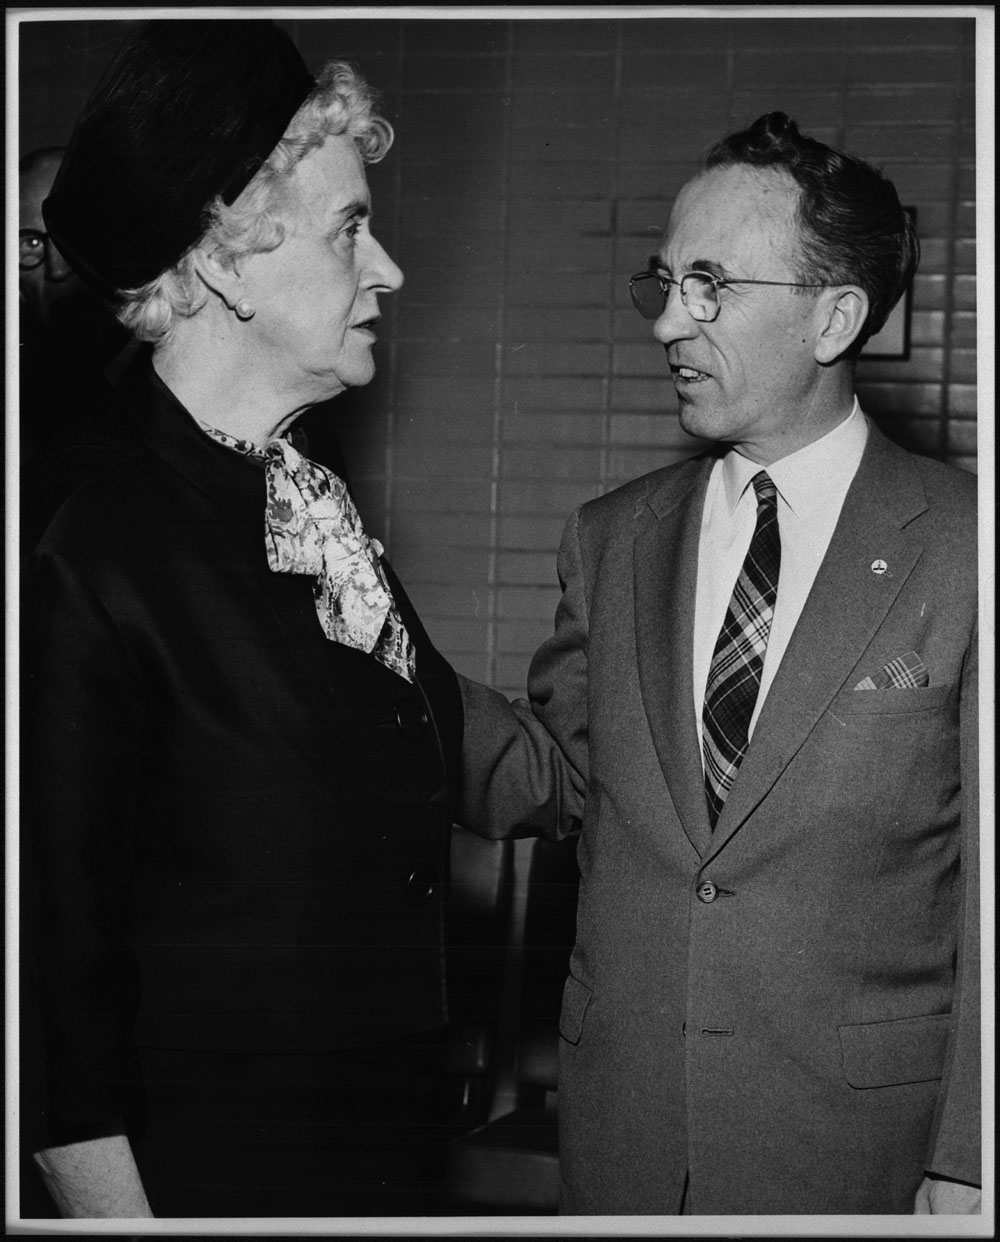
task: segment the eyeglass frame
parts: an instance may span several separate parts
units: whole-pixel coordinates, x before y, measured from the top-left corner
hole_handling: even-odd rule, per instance
[[[19,233],[19,246],[21,240],[31,237],[40,240],[42,244],[38,261],[26,265],[24,259],[19,250],[19,271],[33,271],[40,267],[46,262],[52,242],[49,234],[41,230],[30,228],[20,228]]]
[[[751,279],[714,277],[709,273],[698,270],[685,273],[679,280],[664,276],[657,272],[649,270],[634,274],[629,280],[629,290],[633,304],[642,316],[649,321],[659,318],[666,310],[670,286],[677,286],[680,292],[682,303],[695,322],[712,323],[718,318],[722,304],[718,294],[721,287],[737,284],[802,288],[828,288],[836,286],[824,283],[783,282]],[[713,316],[700,319],[688,305],[684,285],[690,277],[697,277],[706,281],[713,286],[716,309]],[[663,308],[655,315],[646,315],[639,303],[633,287],[636,281],[655,278],[659,283],[663,297]]]

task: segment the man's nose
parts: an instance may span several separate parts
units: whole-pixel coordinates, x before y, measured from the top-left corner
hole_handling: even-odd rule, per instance
[[[46,279],[55,283],[60,283],[65,281],[73,275],[73,270],[50,239],[47,248],[45,263]]]
[[[684,306],[680,291],[675,285],[670,285],[666,295],[664,309],[654,323],[653,332],[654,337],[663,344],[667,345],[676,340],[690,338],[697,334],[698,325]]]

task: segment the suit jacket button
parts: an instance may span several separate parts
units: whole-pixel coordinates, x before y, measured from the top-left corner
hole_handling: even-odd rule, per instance
[[[718,888],[711,880],[704,880],[697,886],[696,895],[700,901],[707,904],[715,901],[718,895]]]
[[[437,886],[437,874],[435,868],[429,865],[421,865],[414,870],[408,878],[404,892],[405,899],[412,905],[423,905],[433,897]]]
[[[396,706],[395,715],[396,725],[402,737],[407,741],[415,743],[421,742],[427,734],[429,719],[426,709],[421,701],[412,697],[407,697],[399,700]]]

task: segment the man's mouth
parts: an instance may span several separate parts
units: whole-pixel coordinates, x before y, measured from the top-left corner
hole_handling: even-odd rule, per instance
[[[362,330],[374,333],[380,320],[380,316],[373,316],[372,318],[362,321],[356,323],[350,326],[355,330]]]
[[[693,383],[696,382],[701,382],[710,378],[708,374],[687,366],[670,364],[670,370],[675,379],[680,381]]]

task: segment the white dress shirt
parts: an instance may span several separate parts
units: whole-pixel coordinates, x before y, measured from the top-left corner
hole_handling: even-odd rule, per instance
[[[856,399],[851,414],[826,435],[765,468],[732,450],[715,464],[708,485],[700,535],[694,630],[694,699],[700,744],[702,739],[702,713],[711,660],[731,596],[756,526],[757,498],[750,480],[764,468],[776,486],[781,559],[777,598],[764,662],[761,684],[750,728],[751,735],[771,684],[827,550],[845,498],[861,460],[869,427]]]

